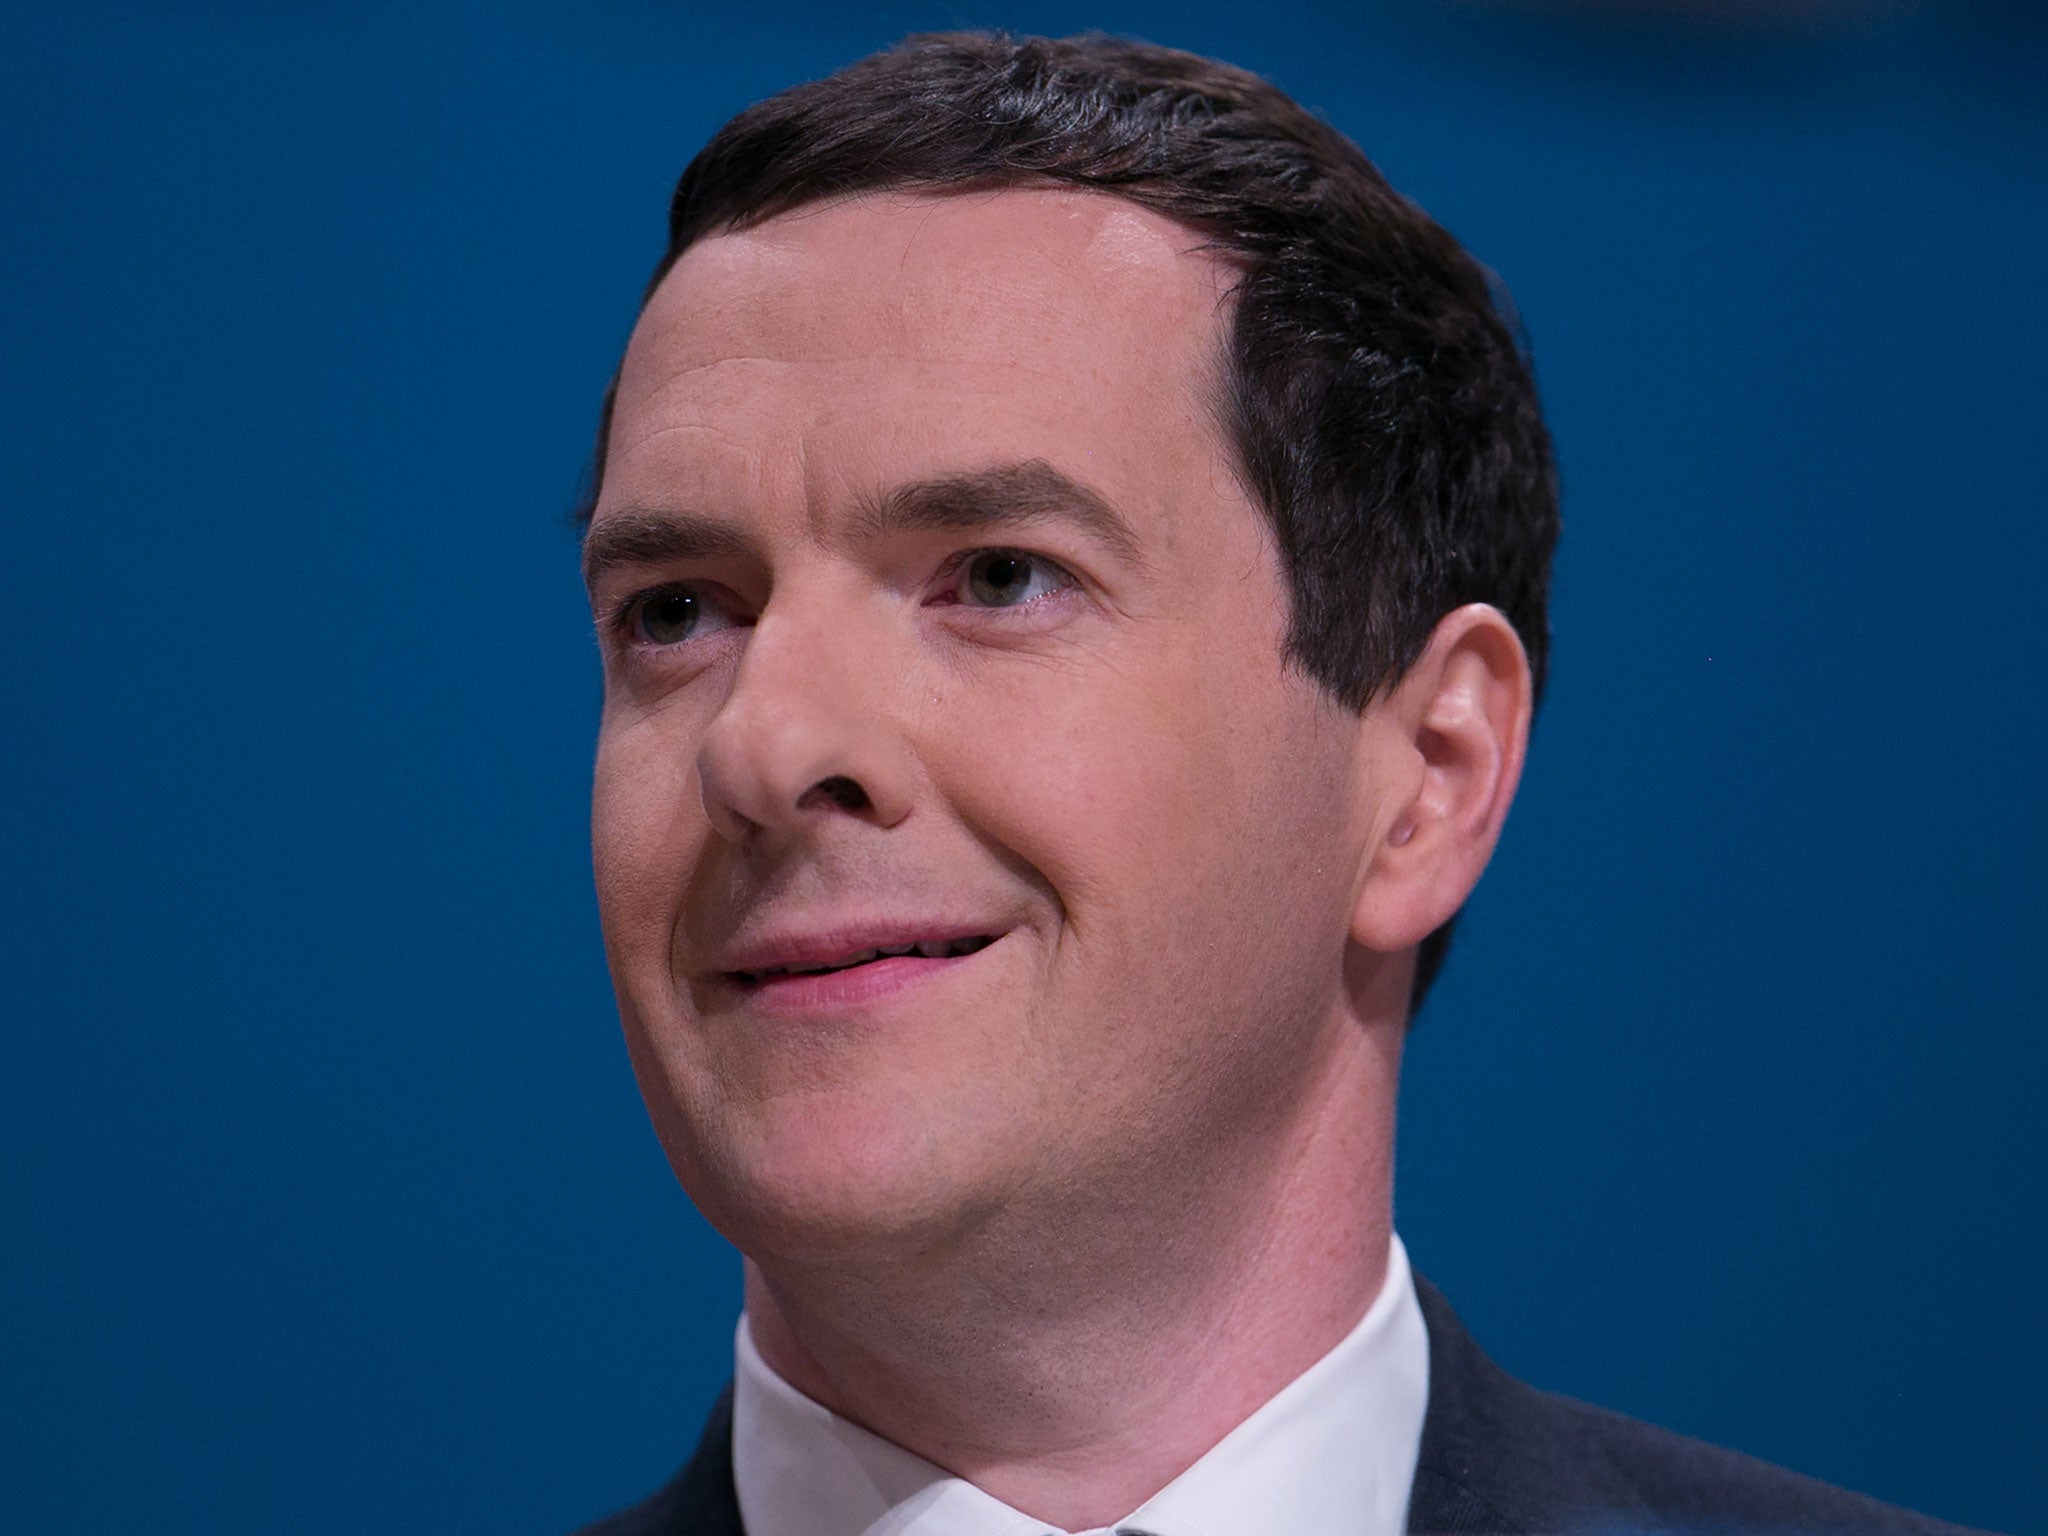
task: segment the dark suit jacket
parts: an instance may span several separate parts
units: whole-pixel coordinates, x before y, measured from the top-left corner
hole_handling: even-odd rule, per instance
[[[1836,1536],[1969,1536],[1960,1528],[1897,1509],[1759,1461],[1527,1386],[1493,1364],[1464,1330],[1443,1297],[1418,1276],[1417,1286],[1431,1346],[1428,1404],[1407,1524],[1411,1536],[1518,1536],[1578,1532],[1601,1536],[1694,1532],[1720,1536],[1834,1532]],[[642,1504],[589,1527],[580,1536],[743,1536],[731,1465],[731,1389],[718,1402],[692,1459],[666,1487]]]

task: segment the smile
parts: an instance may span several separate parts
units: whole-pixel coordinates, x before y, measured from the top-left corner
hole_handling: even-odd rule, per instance
[[[926,941],[894,946],[876,946],[850,952],[829,960],[796,962],[749,971],[743,970],[729,973],[742,984],[759,984],[783,977],[820,975],[844,971],[890,959],[915,956],[931,960],[957,958],[975,953],[993,943],[992,936],[972,936],[953,939]]]

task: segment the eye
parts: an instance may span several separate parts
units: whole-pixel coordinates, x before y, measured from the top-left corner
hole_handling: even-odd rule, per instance
[[[1018,607],[1056,591],[1077,585],[1072,575],[1054,561],[1021,550],[995,549],[972,553],[963,564],[952,595],[959,601],[981,607],[1002,608]]]
[[[679,644],[724,629],[735,627],[740,622],[714,595],[695,585],[672,584],[641,593],[628,602],[620,620],[628,642],[660,647]]]

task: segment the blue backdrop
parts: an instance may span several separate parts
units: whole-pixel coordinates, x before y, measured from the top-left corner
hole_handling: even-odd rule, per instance
[[[631,1086],[601,962],[583,821],[598,683],[565,514],[677,170],[731,110],[923,26],[1122,29],[1257,67],[1329,115],[1513,286],[1534,342],[1567,484],[1554,680],[1519,809],[1415,1042],[1404,1108],[1399,1220],[1414,1255],[1507,1366],[1542,1383],[1967,1522],[2039,1531],[2044,1414],[2044,646],[2048,49],[2023,8],[1835,7],[1762,31],[1471,5],[957,4],[75,4],[0,22],[0,227],[5,1013],[0,1075],[0,1521],[21,1532],[556,1532],[651,1487],[683,1453],[727,1368],[737,1264],[675,1191]]]

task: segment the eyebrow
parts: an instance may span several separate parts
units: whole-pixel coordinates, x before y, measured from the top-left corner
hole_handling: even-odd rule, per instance
[[[1127,520],[1100,494],[1040,458],[916,481],[895,487],[863,507],[851,522],[853,536],[866,540],[898,532],[984,533],[1063,519],[1098,540],[1131,565],[1145,565],[1141,543]],[[591,523],[582,550],[583,576],[589,588],[613,568],[702,560],[759,557],[758,545],[727,522],[682,509],[621,509]]]
[[[1132,565],[1145,564],[1141,542],[1127,521],[1102,495],[1040,458],[914,482],[893,489],[858,515],[854,523],[855,534],[870,537],[894,532],[921,531],[980,533],[1053,520],[1065,521],[1091,535]]]
[[[584,537],[581,560],[585,586],[594,589],[601,577],[618,568],[703,560],[743,558],[757,553],[754,542],[726,522],[685,510],[623,509],[593,522]]]

